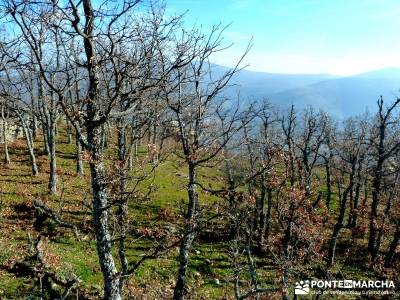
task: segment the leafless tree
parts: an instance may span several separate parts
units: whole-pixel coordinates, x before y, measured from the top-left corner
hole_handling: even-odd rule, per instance
[[[186,45],[194,55],[195,58],[192,63],[173,72],[163,86],[163,94],[177,124],[179,133],[178,138],[188,170],[187,190],[188,194],[188,206],[185,217],[185,226],[179,256],[179,270],[174,292],[174,299],[182,299],[184,296],[189,258],[189,252],[198,229],[199,223],[200,206],[197,189],[198,175],[198,168],[211,163],[221,152],[226,144],[239,129],[238,124],[240,114],[237,108],[228,117],[224,118],[224,128],[218,127],[218,113],[224,110],[224,102],[219,99],[220,92],[228,85],[233,75],[238,71],[238,67],[243,57],[239,61],[236,67],[228,71],[218,78],[214,78],[209,61],[212,54],[223,49],[221,42],[221,28],[215,26],[208,36],[198,33],[192,37],[191,43]]]
[[[378,101],[378,112],[372,130],[370,139],[370,146],[372,150],[373,167],[372,168],[372,200],[370,213],[370,217],[368,250],[374,262],[378,254],[380,246],[379,236],[381,235],[382,228],[381,230],[378,224],[380,219],[378,209],[380,203],[382,198],[382,187],[387,171],[387,164],[390,159],[400,151],[400,142],[394,137],[398,135],[398,119],[396,115],[396,109],[400,103],[400,99],[397,99],[387,107],[385,107],[384,103],[382,96]]]
[[[341,137],[337,144],[337,154],[336,156],[338,160],[336,167],[337,171],[336,175],[337,179],[337,185],[339,193],[339,214],[335,225],[333,231],[330,243],[328,259],[328,266],[330,267],[334,263],[337,241],[340,231],[344,226],[344,222],[348,200],[353,206],[354,192],[354,188],[358,181],[357,173],[362,167],[366,151],[365,139],[366,135],[366,128],[358,125],[361,124],[351,119],[346,122],[343,131],[340,135]]]
[[[132,13],[140,1],[126,1],[120,4],[104,3],[98,11],[90,0],[76,2],[70,1],[65,4],[51,2],[31,3],[10,0],[5,2],[5,10],[19,29],[23,42],[33,55],[41,78],[49,91],[51,108],[54,113],[56,105],[61,107],[76,131],[80,142],[89,155],[89,161],[93,199],[93,215],[99,260],[104,277],[105,299],[121,299],[120,283],[121,273],[117,271],[115,260],[112,253],[112,242],[109,231],[109,210],[112,205],[109,198],[103,154],[103,136],[105,124],[110,120],[127,116],[136,110],[138,101],[145,91],[155,87],[161,80],[159,55],[153,55],[152,49],[168,49],[160,47],[163,42],[167,47],[176,33],[173,29],[180,24],[180,17],[174,17],[168,21],[161,12],[154,10],[147,16],[136,15]],[[196,57],[197,53],[187,52],[183,46],[191,42],[193,34],[189,32],[180,38],[182,47],[178,47],[175,52],[168,53],[172,59],[169,65],[163,67],[162,77],[178,67],[185,66]],[[74,83],[66,79],[71,67],[80,68],[87,92],[84,98],[76,99],[81,102],[71,107],[66,100],[69,90],[74,87]],[[61,46],[73,39],[78,50],[76,56],[66,54]],[[43,30],[47,31],[45,37],[54,37],[53,41],[46,44],[46,48],[41,48]],[[55,116],[48,122],[54,130]],[[127,55],[122,56],[119,49],[123,49]],[[85,132],[80,128],[84,126]]]

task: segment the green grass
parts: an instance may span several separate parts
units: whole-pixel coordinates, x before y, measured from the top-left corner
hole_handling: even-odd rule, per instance
[[[18,259],[28,254],[28,231],[34,238],[37,234],[32,227],[33,220],[29,213],[16,211],[16,204],[26,204],[37,198],[44,200],[53,209],[58,210],[63,206],[63,217],[81,224],[83,216],[90,224],[90,209],[85,216],[74,213],[83,210],[83,202],[90,206],[90,195],[88,169],[85,162],[85,174],[82,178],[75,175],[75,145],[66,143],[66,136],[61,133],[57,144],[58,192],[56,196],[48,197],[47,192],[48,168],[47,157],[41,153],[42,140],[36,141],[35,147],[40,173],[37,177],[30,176],[30,166],[23,139],[9,145],[12,162],[9,166],[2,165],[0,171],[1,194],[0,199],[1,233],[13,229],[12,237],[1,240],[1,249],[7,249],[0,252],[0,263],[2,264],[11,259]],[[137,228],[166,228],[173,226],[179,229],[179,223],[184,220],[180,214],[180,208],[185,206],[187,195],[186,188],[186,167],[171,155],[138,187],[138,192],[146,194],[150,186],[152,191],[147,199],[133,199],[130,203],[130,219]],[[65,276],[73,272],[80,278],[82,288],[94,292],[102,286],[102,277],[99,267],[93,235],[87,234],[82,242],[77,242],[71,232],[48,224],[47,230],[54,235],[45,244],[45,251],[58,262],[53,268]],[[195,286],[197,281],[202,282],[201,288],[195,292],[200,298],[211,293],[217,297],[223,294],[223,289],[212,283],[213,278],[219,276],[222,282],[230,273],[227,263],[219,263],[209,272],[205,272],[204,260],[225,257],[223,244],[195,245],[194,249],[200,249],[200,255],[194,255],[190,265],[189,284]],[[146,261],[130,279],[139,287],[166,286],[172,288],[177,268],[177,248],[158,258]],[[25,296],[34,293],[32,279],[16,277],[5,271],[1,271],[0,278],[2,285],[0,297]],[[144,238],[139,240],[132,238],[127,242],[127,255],[130,261],[136,261],[154,245],[151,239]],[[217,178],[219,171],[214,168],[200,171],[200,179]],[[216,197],[199,192],[200,201],[205,204],[217,201]],[[112,166],[111,159],[115,154],[115,150],[111,146],[105,155],[109,160],[107,166]],[[192,274],[198,270],[201,275],[201,279]],[[20,255],[16,257],[14,248],[20,249]],[[145,150],[141,149],[139,158],[145,156]],[[171,221],[164,218],[170,214]],[[137,175],[137,171],[133,171],[131,175]]]
[[[34,229],[32,211],[22,211],[33,199],[40,198],[55,210],[62,208],[62,216],[83,228],[83,240],[78,242],[70,231],[49,225],[47,229],[53,234],[45,244],[45,250],[56,263],[52,267],[61,274],[67,276],[71,273],[76,274],[81,281],[80,286],[96,299],[102,286],[102,275],[99,267],[94,237],[90,232],[91,226],[89,170],[85,162],[85,175],[79,178],[75,173],[75,143],[68,144],[62,130],[57,142],[57,165],[59,170],[58,195],[49,197],[47,193],[48,167],[47,157],[40,150],[42,143],[40,139],[35,144],[40,173],[37,177],[30,176],[29,160],[22,140],[10,145],[12,163],[8,166],[0,165],[0,266],[14,259],[20,259],[28,254],[28,231],[34,237],[38,234]],[[171,153],[160,164],[153,174],[140,183],[136,191],[137,197],[130,199],[129,206],[130,223],[134,230],[153,230],[154,232],[173,229],[179,231],[184,221],[181,212],[187,202],[186,182],[187,172],[184,162]],[[194,299],[231,299],[233,295],[233,286],[231,281],[233,272],[229,256],[230,244],[225,242],[200,242],[196,241],[191,252],[188,279],[189,289]],[[158,299],[163,295],[170,295],[176,278],[178,249],[176,248],[156,259],[147,260],[128,281],[127,289],[134,294],[146,293],[151,298]],[[17,277],[0,268],[0,299],[21,298],[37,293],[33,279]],[[271,254],[260,257],[254,257],[262,286],[276,285],[279,279],[278,270]],[[131,235],[127,242],[127,256],[131,262],[137,261],[153,247],[153,238]],[[359,265],[339,260],[332,272],[354,278],[374,278],[375,273]],[[204,186],[216,188],[221,186],[221,170],[217,167],[199,169],[199,179]],[[225,201],[199,190],[200,203],[203,207]],[[105,155],[109,169],[113,169],[112,158],[116,156],[112,141]],[[150,164],[141,164],[130,174],[134,177],[152,168]],[[332,211],[337,212],[337,194],[332,194]],[[348,240],[349,232],[344,229],[339,238],[339,242]],[[146,157],[146,149],[140,148],[139,161]],[[222,220],[215,220],[214,225],[223,225]],[[318,189],[325,194],[326,190],[322,184]],[[308,267],[311,273],[315,266],[311,263]],[[331,231],[325,228],[325,233],[329,238]],[[245,271],[242,279],[249,279]],[[132,187],[134,179],[127,186]],[[221,284],[216,284],[215,278],[219,280]]]

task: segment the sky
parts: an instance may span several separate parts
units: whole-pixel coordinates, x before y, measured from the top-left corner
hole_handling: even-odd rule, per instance
[[[326,73],[346,76],[389,67],[400,67],[400,0],[166,0],[167,13],[181,13],[187,11],[185,21],[188,27],[195,24],[207,32],[213,24],[231,25],[224,31],[224,40],[226,44],[235,43],[232,47],[218,54],[213,58],[213,62],[227,66],[233,66],[252,38],[252,49],[244,60],[250,70],[274,73],[291,73],[295,74]]]

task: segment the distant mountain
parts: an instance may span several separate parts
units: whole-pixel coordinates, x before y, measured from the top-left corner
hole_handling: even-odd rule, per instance
[[[324,74],[290,74],[268,73],[245,70],[242,70],[234,76],[229,84],[233,85],[230,92],[235,91],[235,92],[239,91],[244,95],[255,97],[264,97],[268,95],[285,91],[290,89],[299,88],[326,80],[340,78],[336,75]],[[215,78],[225,72],[229,70],[229,68],[217,65],[213,65],[212,69]]]
[[[300,108],[310,105],[328,112],[337,117],[346,117],[363,113],[367,110],[372,111],[376,110],[376,101],[382,95],[387,101],[391,102],[400,89],[400,69],[391,69],[387,71],[383,70],[375,71],[353,76],[327,80],[323,81],[299,88],[291,89],[281,92],[268,95],[272,103],[280,105],[288,105],[292,103],[296,106]]]
[[[357,77],[372,78],[400,78],[400,68],[383,68],[385,69],[381,69],[368,72],[357,75],[356,74]]]
[[[244,70],[232,79],[233,86],[229,87],[227,94],[232,95],[236,95],[239,90],[243,99],[255,99],[268,98],[272,104],[282,107],[288,107],[293,103],[299,110],[309,105],[317,109],[322,109],[328,112],[337,118],[341,118],[364,113],[366,110],[375,111],[377,99],[382,95],[387,101],[391,101],[399,94],[400,86],[400,68],[389,68],[346,77],[342,77],[326,74],[304,75],[306,74],[279,74],[256,72]],[[228,69],[224,67],[216,66],[215,69],[222,73]]]

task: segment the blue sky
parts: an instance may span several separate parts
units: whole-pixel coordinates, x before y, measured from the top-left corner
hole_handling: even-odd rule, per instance
[[[231,66],[244,50],[249,41],[253,36],[253,47],[246,59],[250,70],[281,73],[328,73],[342,75],[350,75],[387,67],[400,67],[400,0],[166,0],[168,14],[187,11],[186,22],[188,26],[194,24],[202,25],[205,30],[218,23],[231,24],[224,34],[227,44],[233,42],[234,46],[214,57],[214,62],[224,65]]]

